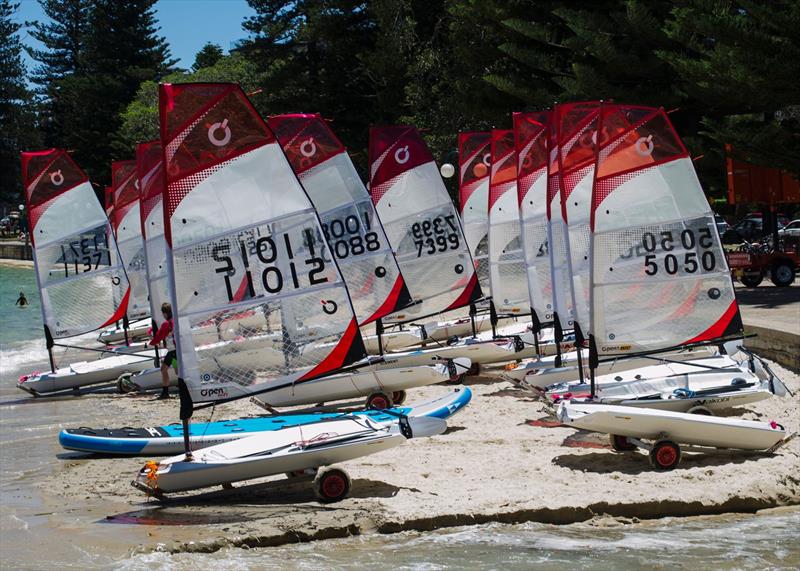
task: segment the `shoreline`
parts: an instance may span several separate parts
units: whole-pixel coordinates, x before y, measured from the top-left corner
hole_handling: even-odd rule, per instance
[[[0,266],[23,267],[34,268],[34,262],[31,260],[24,260],[5,258],[0,258]]]
[[[483,376],[466,379],[474,394],[472,404],[449,420],[445,435],[408,442],[394,452],[369,456],[341,465],[353,478],[352,496],[336,504],[317,504],[308,483],[295,483],[276,489],[258,489],[257,484],[239,483],[231,492],[202,499],[178,495],[166,504],[149,501],[128,483],[147,458],[89,458],[62,453],[53,473],[36,485],[62,512],[87,503],[94,514],[104,513],[106,523],[131,524],[159,541],[140,541],[134,552],[145,553],[154,551],[208,553],[230,547],[264,547],[360,535],[432,530],[491,523],[526,523],[567,524],[609,517],[621,522],[728,513],[755,513],[765,509],[800,505],[800,439],[796,439],[773,455],[749,453],[686,454],[682,465],[670,472],[653,472],[645,455],[611,453],[604,436],[549,424],[545,406],[497,377]],[[151,426],[176,421],[176,402],[154,402],[149,398],[105,397],[105,417],[110,425]],[[800,430],[798,397],[771,398],[727,414],[755,420],[778,420],[791,432]],[[219,406],[214,420],[261,413],[252,403]],[[775,364],[775,372],[796,395],[800,389],[800,376]],[[447,387],[432,386],[410,392],[411,403],[445,392]],[[201,414],[192,419],[198,423],[209,418]]]

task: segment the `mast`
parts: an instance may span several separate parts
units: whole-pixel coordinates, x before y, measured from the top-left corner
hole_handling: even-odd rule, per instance
[[[474,266],[458,214],[446,189],[430,152],[416,129],[409,126],[373,127],[370,131],[370,193],[415,305],[386,317],[384,321],[400,323],[412,321],[467,306],[481,298],[481,292]]]
[[[335,261],[325,259],[322,227],[312,204],[293,172],[277,140],[237,84],[161,84],[159,99],[165,180],[163,197],[167,263],[181,380],[182,418],[186,422],[195,403],[225,401],[286,387],[330,374],[364,357],[366,353],[348,295]],[[208,343],[207,324],[246,320],[252,324],[239,329],[235,338]],[[276,346],[283,346],[281,359],[272,358]],[[280,332],[291,331],[302,333],[287,340]]]
[[[591,210],[591,297],[590,362],[595,366],[603,359],[627,355],[645,354],[701,343],[709,343],[741,335],[743,327],[729,271],[711,209],[700,185],[690,157],[663,109],[622,105],[602,104],[597,131],[604,135],[598,140]]]
[[[41,294],[43,318],[51,368],[55,370],[52,350],[55,340],[79,335],[102,328],[122,318],[126,311],[130,290],[105,213],[86,175],[64,150],[52,149],[39,152],[25,152],[21,154],[26,203],[38,285]],[[121,298],[114,297],[114,288],[122,292]]]

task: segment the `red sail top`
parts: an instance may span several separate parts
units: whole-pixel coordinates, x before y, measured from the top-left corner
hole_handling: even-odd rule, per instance
[[[306,171],[340,153],[345,152],[345,147],[339,140],[328,126],[326,121],[318,114],[285,114],[271,117],[267,119],[267,124],[278,139],[296,175],[300,175]]]
[[[547,129],[550,116],[549,110],[540,112],[520,113],[513,113],[513,119],[518,168],[518,196],[520,205],[538,177],[545,175],[548,161],[547,148]]]
[[[162,146],[159,140],[138,144],[136,154],[137,176],[139,180],[139,189],[141,204],[141,218],[143,222],[152,210],[160,203],[164,190],[163,161]],[[142,235],[146,235],[144,228]]]
[[[25,188],[26,207],[28,211],[31,237],[35,236],[36,223],[55,198],[84,182],[88,182],[88,177],[84,172],[63,149],[51,149],[44,151],[21,153],[23,183]]]
[[[165,196],[165,216],[169,217],[183,198],[201,180],[192,180],[184,184],[171,184],[204,171],[208,175],[211,168],[264,145],[275,141],[275,137],[239,87],[233,84],[160,84],[160,108],[162,144],[165,144],[166,185]],[[167,227],[167,241],[171,241],[171,235]],[[175,138],[182,133],[187,133],[183,139]],[[188,128],[202,123],[203,128]],[[236,124],[235,132],[229,127]]]
[[[514,134],[513,130],[492,130],[491,139],[491,158],[492,164],[489,191],[489,209],[506,191],[516,190],[506,183],[515,181],[517,176],[517,170]]]
[[[580,180],[590,175],[595,161],[595,146],[597,124],[599,116],[599,102],[581,102],[558,105],[557,117],[559,122],[558,129],[559,166],[562,197],[562,210],[565,221],[567,217],[565,205],[567,199]]]
[[[139,199],[138,181],[135,160],[129,160],[125,161],[113,161],[112,166],[113,209],[112,224],[116,230],[122,220],[129,209],[128,207]]]
[[[461,132],[458,137],[459,153],[459,174],[460,206],[462,214],[464,207],[470,196],[476,189],[490,174],[491,160],[491,132]]]
[[[416,128],[409,126],[391,126],[387,127],[374,127],[370,129],[369,148],[370,180],[370,191],[373,201],[376,205],[388,188],[388,183],[396,177],[416,167],[434,161],[433,157]]]

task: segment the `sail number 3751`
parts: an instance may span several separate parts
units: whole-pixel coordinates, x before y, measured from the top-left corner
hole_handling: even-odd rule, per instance
[[[659,248],[666,253],[659,264],[658,256],[653,253],[646,254],[644,258],[645,273],[649,276],[655,276],[663,269],[668,275],[674,275],[681,271],[690,274],[697,273],[701,268],[703,272],[713,272],[718,264],[713,250],[714,242],[710,228],[701,228],[696,232],[690,229],[684,229],[679,232],[667,231],[660,232],[658,236],[650,231],[642,234],[642,247],[647,252],[654,252]]]

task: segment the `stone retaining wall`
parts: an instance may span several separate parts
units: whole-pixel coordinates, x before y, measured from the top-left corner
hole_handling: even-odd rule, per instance
[[[756,337],[746,339],[746,346],[762,356],[779,363],[786,368],[796,372],[800,372],[800,335],[778,330],[745,324],[745,334],[756,334]]]
[[[5,243],[0,242],[0,259],[5,258],[5,259],[22,260],[32,260],[32,250],[31,246],[17,243],[3,244]]]

